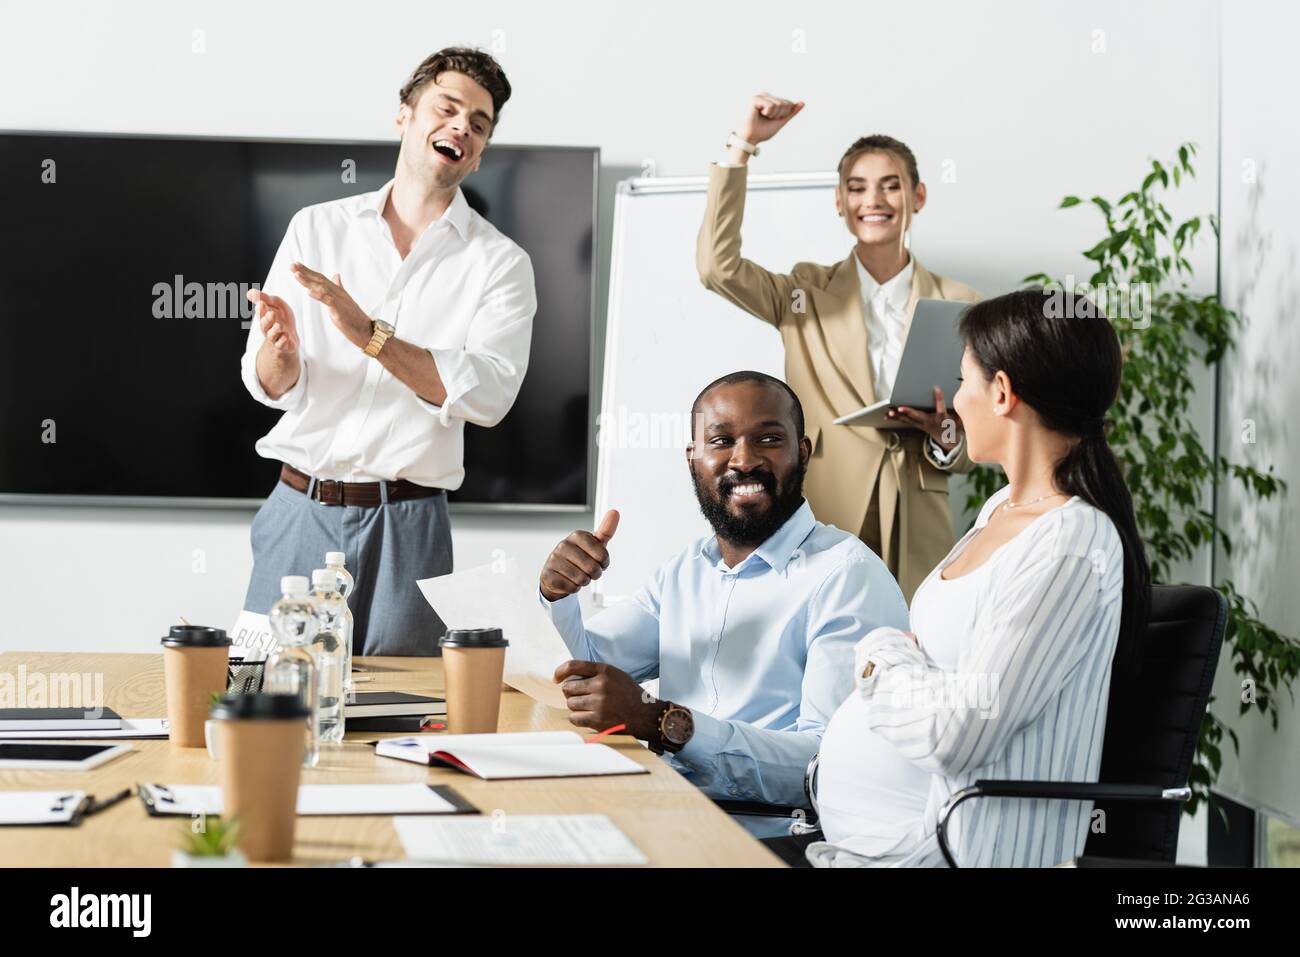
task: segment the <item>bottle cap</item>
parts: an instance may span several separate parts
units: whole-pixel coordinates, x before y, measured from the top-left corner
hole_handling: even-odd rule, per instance
[[[304,576],[284,576],[281,580],[281,590],[284,595],[305,595],[309,589],[309,584],[308,579]]]
[[[345,553],[341,551],[333,551],[325,553],[325,561],[327,565],[345,565]]]
[[[324,568],[312,570],[312,586],[329,586],[333,588],[337,581],[335,572],[332,569]]]

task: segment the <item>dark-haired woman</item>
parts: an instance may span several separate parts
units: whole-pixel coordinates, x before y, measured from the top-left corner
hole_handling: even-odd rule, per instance
[[[1000,464],[1009,483],[986,502],[974,526],[920,585],[911,607],[910,632],[878,628],[859,642],[855,664],[856,690],[831,719],[821,746],[818,800],[826,840],[809,846],[808,859],[821,866],[943,864],[935,836],[938,813],[951,795],[978,779],[1097,780],[1109,694],[1120,693],[1146,612],[1150,578],[1128,491],[1103,433],[1104,418],[1118,391],[1122,359],[1112,325],[1079,296],[1072,311],[1049,308],[1052,291],[1024,290],[975,305],[963,317],[962,385],[954,399],[973,461]],[[1092,810],[1086,802],[985,800],[965,804],[949,823],[950,843],[961,866],[1049,866],[1081,854]],[[924,808],[907,826],[880,827],[874,805],[872,755],[883,743],[930,777]]]

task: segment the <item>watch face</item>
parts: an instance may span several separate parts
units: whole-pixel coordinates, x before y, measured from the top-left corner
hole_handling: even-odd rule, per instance
[[[672,744],[683,745],[688,741],[693,731],[693,718],[688,710],[673,707],[665,716],[663,722],[664,737]]]
[[[394,327],[387,323],[380,320],[375,320],[376,329],[382,330],[385,334],[391,336],[394,332]]]

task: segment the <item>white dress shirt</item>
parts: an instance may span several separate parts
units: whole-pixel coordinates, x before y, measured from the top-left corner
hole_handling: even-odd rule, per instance
[[[910,255],[906,265],[899,273],[882,284],[874,279],[856,254],[854,260],[858,272],[863,311],[868,337],[868,347],[876,399],[889,398],[900,362],[909,324],[907,310],[912,286],[913,264]]]
[[[861,636],[878,625],[905,627],[908,611],[899,587],[881,560],[854,536],[816,521],[806,501],[782,527],[733,569],[722,559],[715,535],[697,540],[660,567],[652,580],[631,598],[612,606],[584,623],[577,595],[551,603],[540,597],[571,653],[578,659],[609,663],[640,681],[659,677],[660,697],[692,709],[695,734],[670,763],[712,797],[791,806],[804,805],[804,772],[818,748],[826,722],[852,690],[852,650]]]
[[[1041,515],[970,573],[948,581],[941,576],[1010,495],[1006,486],[987,501],[974,526],[916,590],[910,615],[915,640],[894,628],[879,628],[862,640],[855,653],[856,693],[833,718],[827,737],[845,721],[844,734],[873,747],[882,739],[930,778],[924,808],[908,828],[876,826],[875,808],[881,796],[875,782],[859,780],[852,788],[842,786],[851,770],[861,775],[876,771],[861,765],[851,744],[821,753],[819,795],[843,812],[837,820],[849,826],[826,830],[827,841],[810,845],[808,859],[821,866],[901,865],[944,866],[935,835],[939,814],[951,796],[978,780],[1097,781],[1100,768],[1112,662],[1118,636],[1123,594],[1123,553],[1119,535],[1108,516],[1077,497]],[[1084,848],[1092,802],[988,799],[970,802],[950,819],[949,842],[960,866],[1050,866],[1076,859]],[[868,660],[876,665],[869,677],[860,677]]]
[[[527,367],[536,297],[529,255],[469,207],[460,189],[442,217],[430,224],[402,260],[382,213],[393,181],[379,190],[305,208],[293,216],[263,288],[291,305],[300,339],[300,372],[296,385],[280,398],[271,400],[257,378],[255,358],[265,338],[257,321],[252,324],[241,364],[242,381],[255,400],[286,413],[255,445],[259,455],[287,463],[318,478],[352,481],[407,480],[422,485],[454,490],[463,482],[463,422],[492,427],[501,420],[515,401]],[[324,306],[310,298],[288,269],[295,260],[331,278],[338,273],[346,290],[369,317],[392,324],[395,337],[430,351],[448,394],[441,407],[422,398],[337,330]]]

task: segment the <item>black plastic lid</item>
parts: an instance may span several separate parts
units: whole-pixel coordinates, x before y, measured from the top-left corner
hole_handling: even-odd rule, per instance
[[[175,625],[170,627],[169,634],[160,640],[164,646],[177,648],[188,647],[222,647],[232,645],[232,640],[227,635],[226,631],[222,629],[196,625]]]
[[[211,708],[210,718],[220,720],[275,720],[304,719],[309,716],[309,709],[298,695],[287,693],[254,693],[222,696]]]
[[[493,627],[491,628],[454,629],[448,631],[439,641],[440,647],[475,648],[485,648],[508,647],[508,642],[503,636],[502,628]]]

